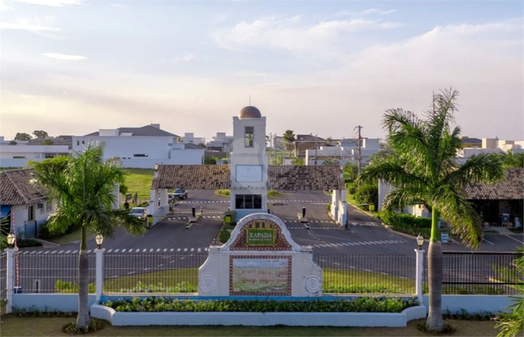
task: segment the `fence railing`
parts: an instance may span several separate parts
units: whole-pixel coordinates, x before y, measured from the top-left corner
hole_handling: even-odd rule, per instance
[[[136,253],[105,253],[103,267],[103,290],[105,294],[124,293],[181,293],[198,291],[198,269],[208,257],[207,253],[147,252]],[[336,293],[415,294],[416,272],[415,255],[383,254],[313,254],[314,261],[323,269],[323,293]],[[518,293],[512,286],[522,281],[522,276],[515,268],[514,261],[519,255],[515,253],[443,253],[443,294],[513,294]],[[18,259],[18,285],[22,293],[76,293],[78,289],[78,255],[69,253],[63,254],[53,253],[43,254],[20,254]],[[95,254],[91,252],[88,256],[89,262],[89,291],[95,293]],[[426,292],[428,287],[427,262],[426,258],[423,280],[423,287]],[[2,290],[5,290],[5,275],[0,280]]]
[[[515,261],[520,255],[516,253],[478,252],[473,253],[469,252],[445,252],[443,255],[443,286],[442,290],[443,294],[517,294],[518,292],[513,286],[518,284],[522,284],[523,276],[515,267]],[[427,283],[427,263],[425,263],[426,270],[424,274],[426,283]]]

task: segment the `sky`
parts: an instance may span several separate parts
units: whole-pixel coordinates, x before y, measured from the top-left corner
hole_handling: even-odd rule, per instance
[[[51,135],[84,135],[102,128],[137,127],[159,122],[162,129],[180,135],[190,131],[209,140],[218,132],[232,133],[232,117],[251,102],[267,117],[267,132],[281,135],[289,128],[296,134],[316,134],[320,137],[355,138],[357,125],[362,125],[362,136],[385,138],[381,123],[384,112],[391,108],[401,108],[423,115],[431,106],[433,93],[451,87],[459,91],[459,110],[455,116],[464,136],[524,140],[524,1],[200,1],[136,0],[0,0],[0,135],[12,140],[17,132],[47,131]]]

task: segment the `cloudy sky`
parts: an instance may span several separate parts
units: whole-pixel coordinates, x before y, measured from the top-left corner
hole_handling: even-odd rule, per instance
[[[431,106],[432,91],[452,87],[460,91],[458,122],[466,136],[524,140],[524,41],[524,6],[522,1],[364,1],[226,1],[0,0],[1,68],[0,134],[11,140],[16,133],[42,129],[55,136],[61,134],[83,135],[99,129],[160,123],[162,129],[182,135],[186,132],[209,138],[219,131],[232,132],[232,116],[251,101],[268,119],[268,132],[282,134],[286,129],[336,138],[353,138],[355,125],[362,124],[364,137],[385,137],[380,124],[385,109],[399,107],[421,113]]]

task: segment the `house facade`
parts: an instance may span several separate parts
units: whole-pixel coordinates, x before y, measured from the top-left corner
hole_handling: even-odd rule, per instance
[[[71,143],[67,144],[66,142],[59,142],[54,139],[49,139],[50,142],[57,143],[50,145],[42,145],[42,142],[24,141],[8,141],[4,140],[4,137],[0,137],[0,168],[23,168],[27,167],[28,161],[40,161],[62,155],[71,156]]]
[[[39,185],[33,185],[31,182],[34,170],[30,169],[6,170],[0,174],[0,206],[1,210],[2,226],[6,226],[9,232],[16,232],[17,237],[24,239],[36,237],[40,230],[41,225],[46,222],[53,209],[53,201],[47,198],[44,188]]]
[[[192,146],[194,144],[184,144],[182,138],[175,134],[160,129],[160,124],[153,124],[140,127],[125,127],[114,129],[102,129],[84,136],[72,136],[72,147],[74,151],[79,151],[85,148],[90,143],[96,144],[104,146],[104,159],[108,159],[114,157],[120,158],[123,167],[130,168],[153,168],[158,164],[198,165],[203,163],[205,149]]]

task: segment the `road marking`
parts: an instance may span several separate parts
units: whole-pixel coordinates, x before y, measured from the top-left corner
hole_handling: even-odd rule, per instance
[[[199,249],[196,251],[201,252],[201,248],[197,248]]]
[[[30,255],[32,255],[36,253],[38,251],[34,251],[30,252]]]
[[[67,254],[71,252],[71,250],[68,250],[64,253]]]
[[[184,252],[185,252],[189,249],[186,248],[184,248]]]
[[[129,275],[136,273],[135,272],[135,271],[131,271],[131,272],[126,273]]]
[[[180,252],[182,250],[179,248],[178,247],[177,252]]]
[[[59,252],[58,250],[58,254],[60,254],[64,252],[64,250],[60,250]]]
[[[143,252],[146,252],[147,250],[148,249],[143,249]]]
[[[57,251],[52,251],[51,254],[53,254],[57,253]]]
[[[372,271],[368,269],[364,269],[364,271],[371,272],[372,272]]]
[[[87,250],[87,253],[90,253],[91,251],[92,250]],[[76,251],[75,250],[75,252],[76,252]]]
[[[189,251],[193,252],[194,250],[194,248],[190,248],[192,249]]]
[[[482,240],[492,245],[493,245],[495,244],[486,239],[484,239]]]
[[[174,251],[173,247],[171,250],[170,248],[170,252],[173,252]]]
[[[155,250],[151,248],[150,251],[151,252],[153,252]]]
[[[122,249],[122,253],[124,253],[126,250],[127,249]]]
[[[119,252],[119,249],[115,249],[114,252],[117,253]]]
[[[513,238],[508,235],[504,235],[509,238],[510,238],[510,239],[520,243],[521,244],[522,244],[524,243],[519,240],[514,238]]]
[[[171,261],[169,262],[172,263],[173,263],[177,260],[173,260]]]
[[[164,264],[159,264],[158,267],[162,267],[163,265]]]
[[[51,251],[47,251],[43,254],[47,254]]]
[[[42,251],[38,251],[37,254],[38,256],[38,254],[42,254],[44,252]]]

